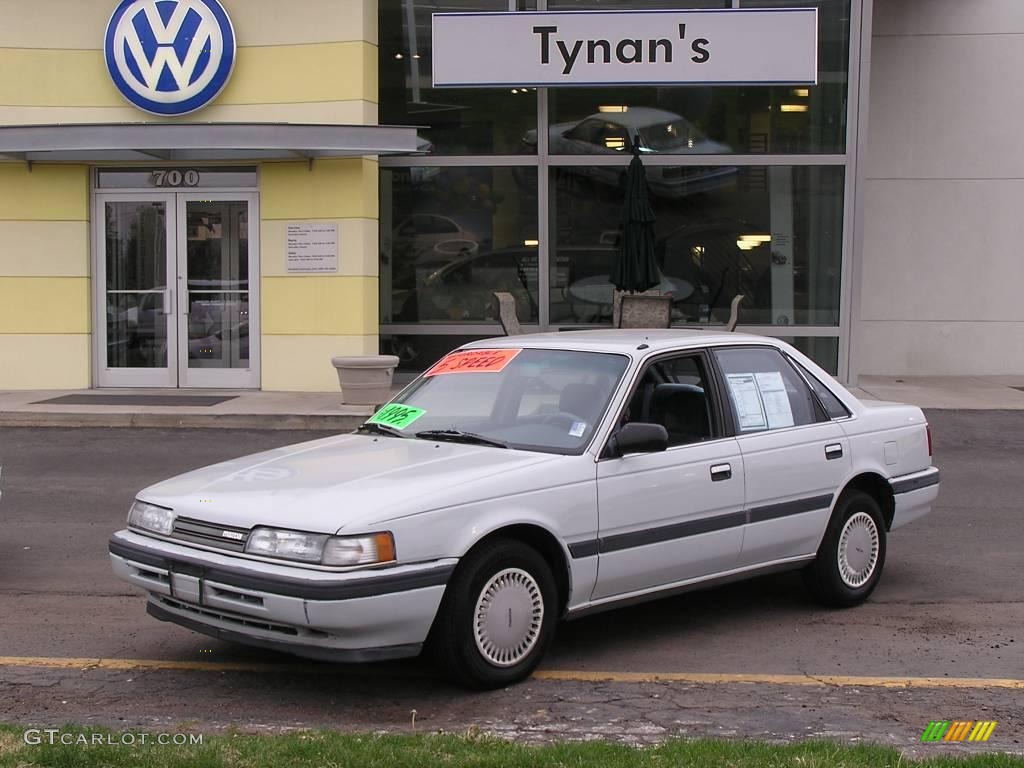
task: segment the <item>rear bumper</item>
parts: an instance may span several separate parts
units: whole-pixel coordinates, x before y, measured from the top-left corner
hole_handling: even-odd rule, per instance
[[[185,546],[123,530],[112,537],[109,545],[111,564],[116,575],[149,593],[148,612],[157,618],[223,639],[285,651],[311,658],[341,661],[366,661],[416,655],[425,640],[456,562],[452,559],[417,565],[339,573],[253,561]]]
[[[926,470],[888,479],[893,492],[895,504],[895,511],[891,529],[895,529],[914,521],[929,513],[939,491],[940,474],[938,468],[932,466]]]

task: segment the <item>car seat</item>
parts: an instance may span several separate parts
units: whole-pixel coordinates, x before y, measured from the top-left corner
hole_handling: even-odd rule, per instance
[[[669,445],[679,445],[701,441],[711,437],[710,416],[706,394],[701,387],[689,384],[665,383],[656,386],[651,397],[650,406],[649,421],[664,426],[669,436]]]

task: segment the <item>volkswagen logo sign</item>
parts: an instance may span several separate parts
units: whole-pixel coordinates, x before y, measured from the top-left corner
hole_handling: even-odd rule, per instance
[[[104,50],[107,68],[116,87],[129,102],[146,112],[163,116],[185,115],[206,106],[224,89],[231,75],[236,58],[236,40],[229,16],[217,0],[122,0],[114,12],[107,27]]]

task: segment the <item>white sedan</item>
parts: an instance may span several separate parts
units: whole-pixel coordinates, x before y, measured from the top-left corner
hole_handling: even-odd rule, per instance
[[[113,535],[108,549],[115,574],[147,591],[149,614],[214,636],[320,659],[358,661],[413,656],[428,646],[446,674],[472,687],[496,687],[522,679],[539,664],[560,620],[770,571],[801,569],[810,592],[829,606],[852,606],[868,598],[882,576],[888,532],[927,514],[938,493],[939,473],[931,464],[931,442],[925,416],[913,405],[860,402],[805,356],[779,340],[733,333],[606,330],[517,336],[472,343],[443,358],[352,434],[329,437],[208,467],[159,483],[137,494],[125,529]]]

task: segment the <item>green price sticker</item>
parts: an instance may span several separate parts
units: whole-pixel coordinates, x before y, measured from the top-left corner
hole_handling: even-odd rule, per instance
[[[426,410],[397,403],[391,403],[384,407],[368,420],[368,423],[375,423],[403,430],[424,415]]]

